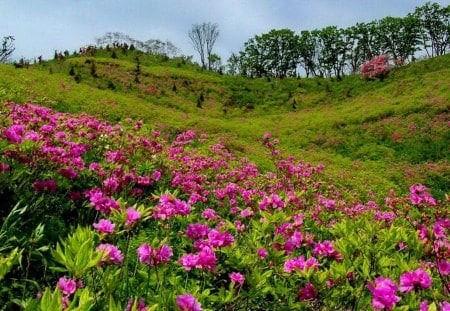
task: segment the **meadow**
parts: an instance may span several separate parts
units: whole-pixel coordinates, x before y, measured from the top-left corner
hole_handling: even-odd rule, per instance
[[[1,227],[0,232],[0,304],[6,310],[141,310],[366,310],[370,309],[421,310],[447,310],[450,273],[448,234],[450,228],[448,195],[449,179],[449,55],[394,68],[384,80],[366,81],[358,75],[345,76],[341,81],[320,78],[252,79],[205,72],[182,59],[168,59],[129,51],[112,56],[110,51],[100,50],[93,55],[75,56],[17,69],[10,65],[0,65],[0,150]],[[141,67],[136,71],[136,56]]]

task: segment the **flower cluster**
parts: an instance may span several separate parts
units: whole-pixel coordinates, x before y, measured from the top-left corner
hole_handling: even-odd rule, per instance
[[[165,244],[157,249],[152,247],[146,243],[143,243],[136,251],[139,257],[139,261],[153,267],[158,265],[162,263],[166,263],[170,261],[171,257],[173,256],[173,252],[171,247]]]

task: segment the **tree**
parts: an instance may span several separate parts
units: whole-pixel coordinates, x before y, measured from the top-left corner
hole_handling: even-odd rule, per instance
[[[300,65],[304,68],[307,77],[311,76],[316,76],[317,44],[317,37],[313,35],[311,31],[306,30],[301,32],[299,39],[299,51],[300,61],[299,59]]]
[[[421,34],[422,44],[429,56],[433,57],[445,54],[446,50],[450,43],[450,6],[444,7],[441,8],[437,3],[433,3],[427,2],[423,7],[417,7],[413,15],[420,21],[420,26],[422,30]],[[431,53],[427,48],[431,47]]]
[[[211,57],[213,48],[216,41],[219,35],[218,24],[216,23],[205,22],[201,24],[194,24],[188,34],[192,42],[194,48],[199,54],[201,62],[202,68],[206,68],[211,71],[212,65],[212,61],[215,57]]]
[[[4,38],[3,36],[2,46],[0,52],[0,62],[6,62],[11,55],[14,51],[15,50],[14,43],[13,43],[15,39],[13,36],[5,36]]]
[[[416,18],[412,17],[399,18],[397,17],[386,17],[378,22],[380,43],[384,51],[382,52],[390,54],[394,61],[401,64],[409,59],[408,58],[413,56],[418,49],[419,39],[419,24]]]

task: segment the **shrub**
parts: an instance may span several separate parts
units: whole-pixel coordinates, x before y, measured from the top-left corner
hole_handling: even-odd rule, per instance
[[[361,72],[362,76],[366,79],[380,78],[382,80],[390,70],[388,64],[388,57],[386,54],[382,54],[364,63],[361,68]]]

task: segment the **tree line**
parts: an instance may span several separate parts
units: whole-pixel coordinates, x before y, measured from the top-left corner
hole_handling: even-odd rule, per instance
[[[421,51],[429,57],[443,55],[449,51],[450,18],[450,6],[442,7],[438,4],[428,2],[403,18],[397,17],[387,17],[367,23],[359,23],[347,28],[339,28],[335,26],[330,26],[320,29],[302,31],[298,34],[289,29],[272,30],[267,33],[257,35],[245,42],[243,50],[237,53],[233,53],[228,60],[228,73],[235,75],[241,75],[251,77],[276,77],[281,78],[298,75],[300,70],[304,71],[307,77],[314,76],[341,78],[345,74],[358,72],[362,64],[366,61],[382,54],[387,54],[395,65],[399,66],[415,60],[417,52]]]

